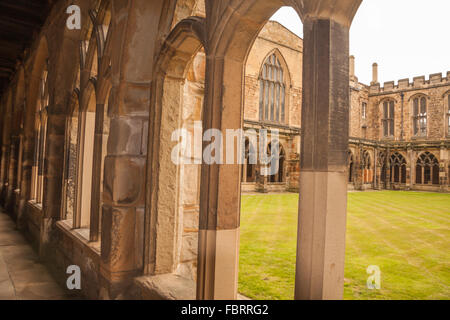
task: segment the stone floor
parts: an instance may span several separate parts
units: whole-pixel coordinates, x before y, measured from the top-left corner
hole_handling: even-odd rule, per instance
[[[38,256],[19,231],[16,229],[15,224],[7,214],[6,215],[0,207],[0,300],[64,300],[72,298],[64,289],[60,287],[52,277],[46,267],[38,261]]]

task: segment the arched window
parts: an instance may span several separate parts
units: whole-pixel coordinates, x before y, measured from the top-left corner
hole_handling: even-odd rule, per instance
[[[105,67],[105,62],[109,62],[110,50],[107,40],[109,38],[110,10],[108,5],[100,10],[96,10],[96,15],[89,27],[80,48],[80,68],[77,72],[75,85],[76,89],[71,102],[71,110],[66,119],[66,134],[65,161],[62,218],[71,222],[74,229],[79,229],[78,233],[93,242],[98,241],[101,230],[100,226],[101,216],[101,208],[103,196],[104,165],[110,122],[107,111],[109,103],[110,87],[108,72]],[[89,78],[80,79],[80,74],[88,70]]]
[[[362,105],[362,118],[364,121],[367,117],[367,103],[363,102]]]
[[[430,184],[439,185],[439,162],[433,154],[429,152],[425,152],[419,156],[416,166],[416,184]]]
[[[395,122],[395,104],[393,100],[388,100],[390,101],[385,101],[383,104],[383,117],[382,121],[383,131],[383,136],[386,137],[394,137],[395,129],[394,130]]]
[[[406,182],[406,166],[407,164],[405,159],[402,155],[398,153],[394,153],[391,157],[390,160],[391,172],[391,183],[401,183],[405,184]]]
[[[372,163],[369,151],[368,152],[367,150],[363,152],[362,166],[363,168],[363,182],[364,184],[373,182]]]
[[[414,135],[417,136],[426,136],[427,134],[427,102],[425,97],[418,97],[413,99],[413,125]]]
[[[385,152],[380,152],[378,156],[378,167],[381,168],[380,177],[380,183],[386,183],[386,156]]]
[[[351,183],[353,182],[353,178],[354,162],[353,155],[351,151],[348,151],[348,162],[349,166],[348,177],[348,182]]]
[[[71,102],[71,110],[66,120],[66,136],[64,180],[63,199],[63,210],[62,215],[63,219],[73,221],[73,218],[76,211],[77,181],[77,171],[78,141],[78,131],[79,109],[79,102],[78,97],[75,93]]]
[[[259,79],[260,85],[259,115],[260,121],[266,121],[280,123],[284,123],[286,116],[285,107],[286,109],[286,85],[284,79],[284,71],[278,58],[275,53],[268,57],[264,63]]]
[[[35,201],[38,204],[42,204],[43,200],[44,170],[44,161],[46,146],[47,123],[49,98],[48,81],[48,76],[47,65],[42,72],[39,90],[39,98],[36,107],[35,132],[34,166],[32,172],[32,186],[31,199]]]

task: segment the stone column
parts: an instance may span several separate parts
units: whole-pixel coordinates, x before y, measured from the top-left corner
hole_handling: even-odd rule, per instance
[[[391,151],[389,147],[387,150],[386,161],[385,169],[386,167],[386,175],[385,173],[386,179],[386,188],[387,190],[391,190],[391,161],[390,163]]]
[[[295,292],[295,299],[343,299],[347,197],[347,160],[349,144],[349,29],[353,16],[361,1],[328,1],[326,6],[323,1],[306,1],[304,20],[303,90],[301,161],[298,241]],[[335,5],[331,11],[331,2]]]
[[[374,151],[373,166],[374,168],[372,176],[373,182],[372,180],[373,185],[373,189],[376,190],[379,188],[379,183],[377,178],[379,169],[378,166],[378,155],[379,153],[378,148],[375,148]]]
[[[197,288],[197,300],[228,300],[237,298],[239,235],[240,189],[240,165],[235,165],[203,164],[202,168],[200,205],[199,246]],[[212,56],[207,58],[206,73],[206,92],[203,125],[204,130],[214,128],[224,132],[224,129],[240,129],[242,124],[240,114],[233,106],[240,105],[241,99],[240,95],[224,91],[225,85],[230,81],[234,81],[231,75],[240,74],[243,69],[243,63],[227,61],[227,68],[224,68],[224,58]],[[222,107],[222,98],[230,103],[227,108]],[[222,144],[226,147],[226,139]],[[227,155],[223,154],[224,160]],[[232,140],[227,143],[234,143]]]
[[[262,193],[267,193],[267,185],[268,181],[267,176],[262,175],[263,170],[264,166],[259,160],[260,160],[258,155],[258,163],[256,164],[255,177],[256,191]],[[257,139],[258,146],[255,146],[255,148],[259,149],[260,137],[258,134]]]
[[[257,166],[258,170],[257,168],[256,184],[256,188],[258,192],[262,193],[266,193],[268,192],[267,187],[268,181],[268,177],[261,174],[261,172],[265,169],[263,169],[265,166],[259,163]]]
[[[3,144],[2,149],[2,154],[0,172],[0,182],[1,186],[0,193],[0,204],[4,204],[7,188],[8,183],[7,180],[7,170],[9,154],[9,146]]]
[[[101,271],[102,279],[101,297],[114,299],[132,283],[132,278],[143,273],[145,190],[149,111],[153,66],[153,59],[159,33],[158,27],[163,1],[133,0],[114,0],[112,2],[114,35],[112,46],[112,85],[108,109],[110,124],[107,154],[104,161],[103,200],[101,223]]]
[[[43,195],[43,217],[41,222],[41,226],[39,254],[42,259],[50,259],[52,252],[48,250],[51,243],[51,232],[55,221],[59,220],[61,212],[62,186],[63,179],[64,157],[65,129],[65,114],[61,112],[64,106],[59,104],[50,108],[47,121],[46,144],[46,148],[44,158],[44,170],[43,174],[44,178]]]
[[[102,164],[103,152],[103,145],[105,137],[104,120],[105,104],[97,104],[95,118],[95,134],[94,138],[93,163],[92,190],[91,206],[90,225],[90,241],[94,242],[99,240],[101,217],[101,212],[98,212],[100,207],[101,201],[100,197],[101,195]]]
[[[411,190],[413,187],[415,176],[415,168],[414,153],[411,147],[409,146],[408,145],[407,152],[407,156],[409,159],[409,166],[407,166],[407,174],[406,181],[407,189]]]
[[[18,161],[19,149],[20,140],[19,136],[12,136],[11,138],[10,155],[8,173],[8,179],[9,183],[7,192],[6,205],[7,209],[13,214],[14,208],[14,191],[17,187],[17,165]]]
[[[359,145],[355,150],[354,174],[354,182],[355,190],[362,190],[363,182],[363,168],[361,159],[362,155],[361,147]]]
[[[10,153],[11,146],[10,145],[11,140],[10,138],[11,118],[11,114],[7,113],[4,120],[4,124],[2,138],[1,162],[0,165],[0,203],[5,204],[7,191],[8,181],[8,177]]]
[[[25,133],[23,140],[23,147],[22,164],[18,164],[22,166],[22,178],[20,182],[20,195],[19,206],[17,215],[17,225],[19,229],[24,229],[25,225],[24,217],[26,201],[30,198],[31,187],[31,183],[33,160],[33,152],[32,152],[34,144],[29,134]]]
[[[440,191],[442,192],[446,192],[448,191],[449,179],[450,178],[448,175],[450,174],[449,170],[449,159],[450,153],[449,155],[449,150],[446,149],[444,145],[441,146],[440,155],[440,174],[439,172],[440,178]]]

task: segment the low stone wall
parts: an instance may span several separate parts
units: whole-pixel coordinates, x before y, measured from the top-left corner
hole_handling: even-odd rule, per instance
[[[42,207],[39,206],[32,202],[27,202],[25,210],[24,225],[25,229],[23,232],[32,245],[38,251],[40,246],[40,241],[41,223],[43,215]]]
[[[64,220],[56,223],[53,240],[55,249],[54,260],[52,264],[56,274],[61,274],[65,284],[65,277],[67,268],[72,265],[80,266],[81,272],[81,291],[84,296],[94,300],[100,297],[99,289],[100,291],[100,243],[91,243],[80,234],[78,230],[72,230],[70,224]]]

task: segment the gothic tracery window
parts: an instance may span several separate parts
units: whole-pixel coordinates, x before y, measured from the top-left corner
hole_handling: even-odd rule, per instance
[[[416,184],[430,184],[439,185],[439,163],[437,159],[433,154],[429,152],[425,152],[419,156],[416,166]]]
[[[395,114],[394,113],[395,104],[393,100],[389,100],[391,101],[385,101],[383,104],[383,117],[382,121],[383,131],[383,136],[386,137],[394,137]]]
[[[400,183],[405,184],[406,182],[406,166],[407,164],[405,158],[399,153],[395,153],[391,156],[390,160],[391,172],[391,183]]]
[[[264,121],[280,123],[284,123],[286,119],[286,85],[284,79],[285,72],[282,67],[280,61],[274,52],[265,61],[259,78],[260,86],[259,114],[260,121]]]
[[[414,135],[417,136],[426,136],[427,134],[427,104],[425,96],[420,98],[418,97],[413,100],[413,123]]]

